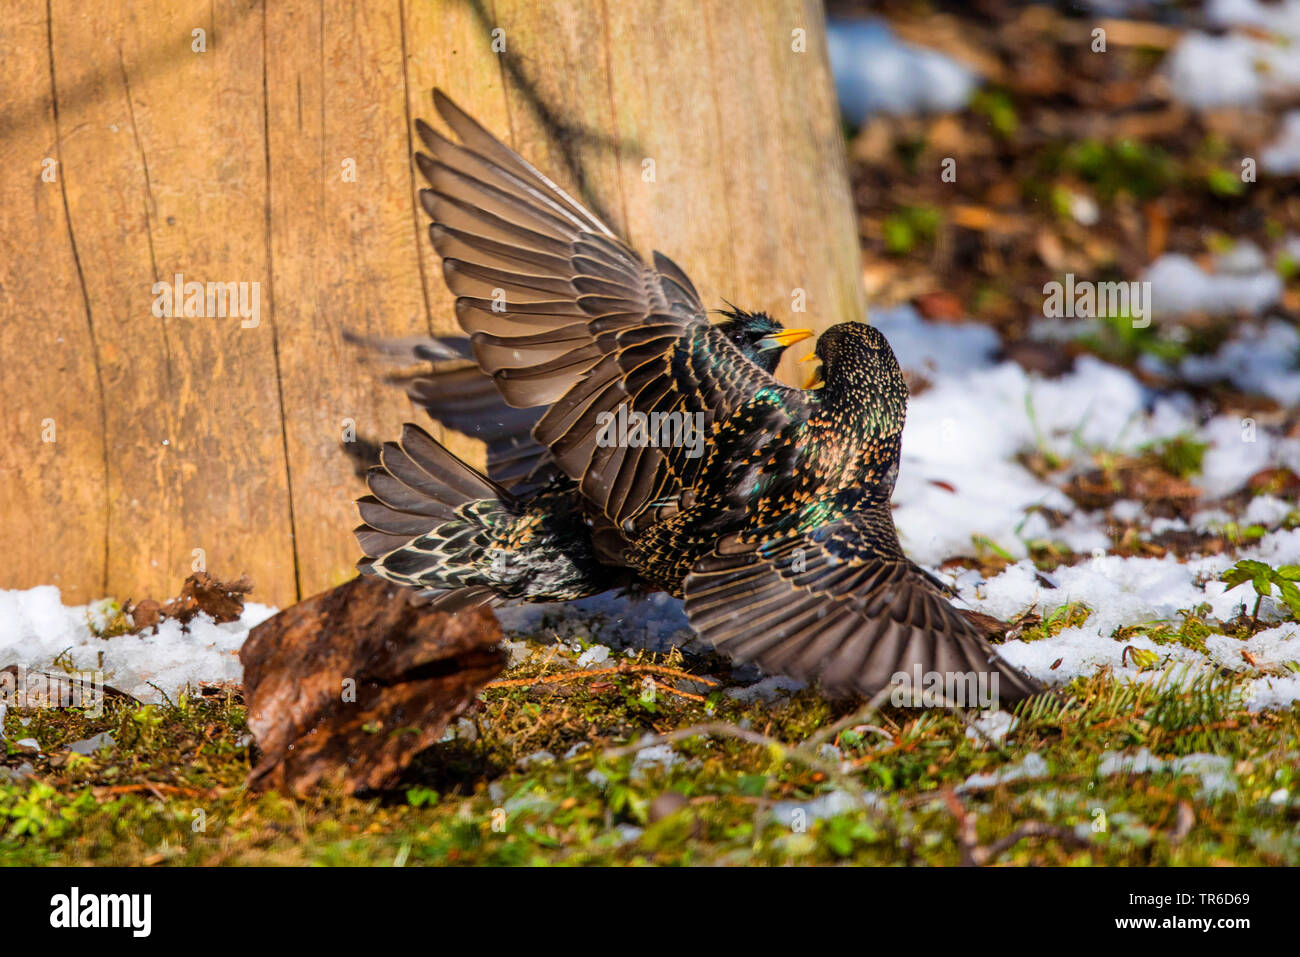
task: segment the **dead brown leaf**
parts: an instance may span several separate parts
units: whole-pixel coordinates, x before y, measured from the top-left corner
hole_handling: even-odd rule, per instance
[[[239,656],[244,666],[248,721],[262,755],[247,779],[253,789],[273,787],[298,795],[324,779],[340,779],[350,792],[390,786],[417,753],[438,741],[448,723],[469,709],[480,689],[505,667],[505,654],[497,648],[502,633],[491,611],[481,607],[448,614],[414,602],[412,591],[374,578],[358,578],[292,606],[253,629]]]

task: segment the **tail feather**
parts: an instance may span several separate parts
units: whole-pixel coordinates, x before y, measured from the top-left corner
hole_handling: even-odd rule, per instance
[[[513,501],[510,493],[458,458],[420,428],[408,423],[404,428],[400,447],[393,444],[386,444],[384,451],[400,462],[405,474],[394,473],[400,479],[418,491],[427,490],[448,504],[460,505],[468,501],[483,499],[500,499],[506,502]],[[407,462],[415,466],[422,475],[413,473],[405,467]],[[386,456],[380,460],[393,471]]]
[[[371,556],[381,556],[403,547],[412,540],[409,536],[396,535],[383,532],[366,525],[361,525],[353,531],[367,557],[362,563],[366,566],[362,571],[373,571],[373,564]]]
[[[576,500],[576,489],[548,489],[523,500],[463,462],[417,426],[406,425],[400,443],[385,443],[379,464],[368,475],[371,493],[357,502],[364,524],[354,531],[366,556],[357,565],[363,573],[417,588],[440,609],[450,610],[510,600],[551,601],[579,597],[606,589],[613,579],[592,554],[589,534]]]
[[[354,531],[366,557],[357,565],[363,572],[427,590],[444,609],[487,603],[495,598],[490,588],[472,582],[484,563],[483,553],[493,543],[488,524],[493,517],[506,515],[515,502],[510,493],[456,457],[416,425],[407,424],[399,443],[384,443],[380,465],[371,470],[368,479],[372,494],[357,501],[364,524]]]
[[[455,612],[467,608],[483,605],[499,605],[503,599],[490,589],[485,587],[465,587],[433,594],[428,600],[431,608],[442,611]]]
[[[396,511],[425,516],[436,519],[449,520],[455,517],[454,510],[442,501],[412,489],[391,475],[381,466],[376,466],[369,471],[367,481],[373,497],[383,504]]]
[[[357,502],[361,517],[366,526],[375,531],[408,538],[423,534],[430,529],[429,517],[397,510],[385,505],[373,496],[365,496]],[[454,513],[449,512],[447,518],[451,518]]]
[[[545,449],[532,437],[532,430],[541,415],[537,409],[513,409],[503,401],[493,379],[485,375],[476,367],[441,371],[413,380],[408,387],[408,396],[435,420],[448,428],[485,441],[487,445],[487,472],[493,479],[505,485],[511,485],[537,474],[545,460]]]

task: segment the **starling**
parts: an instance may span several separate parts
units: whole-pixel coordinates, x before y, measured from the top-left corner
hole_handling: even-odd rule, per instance
[[[549,462],[545,449],[530,438],[537,411],[512,409],[502,402],[492,379],[473,366],[441,371],[412,381],[408,394],[440,424],[487,441],[488,476],[466,465],[418,426],[407,424],[400,444],[386,442],[367,480],[372,494],[357,502],[364,523],[355,532],[368,557],[359,564],[361,571],[421,589],[437,608],[449,610],[487,603],[571,600],[638,583],[630,569],[602,563],[595,555],[578,485]],[[747,360],[771,375],[787,346],[812,336],[810,329],[785,329],[767,314],[731,308],[717,327]],[[468,340],[452,337],[406,343],[387,343],[347,336],[351,341],[436,362],[469,357]]]
[[[509,406],[536,415],[530,433],[552,478],[526,502],[462,464],[410,425],[400,446],[387,446],[362,509],[363,569],[422,588],[433,582],[442,601],[552,600],[639,580],[681,597],[694,630],[725,654],[795,678],[816,680],[830,693],[874,694],[902,673],[996,677],[998,697],[1011,702],[1039,691],[1034,682],[997,657],[987,639],[948,602],[939,583],[903,555],[889,505],[897,474],[908,392],[895,356],[880,331],[858,321],[833,325],[816,343],[825,383],[812,391],[786,387],[736,342],[737,330],[712,323],[690,279],[658,251],[648,265],[601,221],[435,90],[435,106],[459,144],[417,122],[423,152],[415,160],[428,186],[419,195],[475,360]],[[617,421],[694,423],[701,442],[610,441],[609,423]]]
[[[486,442],[487,476],[507,487],[539,475],[545,449],[531,436],[542,411],[535,408],[515,409],[505,404],[492,377],[486,375],[471,361],[415,378],[408,386],[408,396],[440,425]],[[768,373],[774,374],[786,347],[814,336],[809,329],[786,329],[776,320],[762,311],[751,312],[732,306],[718,311],[724,318],[716,326],[746,358]],[[454,360],[473,359],[469,338],[448,336],[410,341],[363,340],[347,333],[344,337],[376,349],[441,364]]]

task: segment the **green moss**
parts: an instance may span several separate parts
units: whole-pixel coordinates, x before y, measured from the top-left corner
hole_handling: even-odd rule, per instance
[[[1087,139],[1067,145],[1059,154],[1047,157],[1049,166],[1055,171],[1077,176],[1093,185],[1100,197],[1108,201],[1123,193],[1142,199],[1151,198],[1164,192],[1177,183],[1181,173],[1177,162],[1164,150],[1157,146],[1130,139],[1123,139],[1107,142],[1096,139]]]
[[[1161,440],[1142,446],[1142,450],[1152,452],[1164,470],[1174,476],[1184,479],[1201,473],[1205,454],[1208,449],[1208,443],[1198,440],[1193,435],[1184,434]]]
[[[1079,337],[1079,343],[1106,360],[1129,366],[1145,355],[1170,363],[1179,362],[1188,352],[1186,344],[1164,337],[1154,324],[1135,325],[1132,316],[1125,314],[1110,316],[1100,316],[1093,330]]]
[[[1015,136],[1019,128],[1019,118],[1010,96],[1005,90],[985,88],[977,91],[971,100],[971,109],[979,115],[985,117],[996,135],[1004,140]]]
[[[1294,742],[1300,732],[1300,711],[1250,713],[1233,678],[1182,676],[1134,687],[1103,672],[1025,710],[1005,740],[994,747],[970,732],[960,712],[887,708],[839,733],[835,775],[807,763],[811,735],[851,714],[857,702],[828,702],[809,689],[771,702],[746,703],[716,692],[703,702],[659,692],[647,710],[639,677],[626,674],[554,685],[490,688],[476,717],[477,740],[453,740],[423,754],[391,793],[353,797],[323,787],[302,800],[248,793],[241,784],[250,764],[243,707],[233,697],[136,708],[110,704],[98,719],[73,711],[9,712],[6,736],[38,738],[47,756],[9,757],[8,766],[32,759],[36,779],[0,784],[0,864],[576,864],[960,864],[959,827],[944,792],[982,776],[1041,758],[1047,774],[964,791],[960,800],[986,845],[1033,819],[1057,829],[1051,835],[1024,839],[995,859],[1002,864],[1297,864],[1300,845],[1290,838],[1296,805],[1269,802],[1280,788],[1295,791]],[[1144,747],[1165,758],[1211,749],[1230,761],[1227,790],[1208,790],[1198,774],[1100,775],[1103,753]],[[677,760],[669,766],[634,761],[642,738],[713,721],[766,735],[768,745],[705,733],[673,743]],[[112,733],[117,746],[87,758],[68,758],[65,745],[100,731]],[[553,673],[560,653],[542,648],[508,674],[511,679]],[[1174,812],[1185,800],[1196,818],[1186,837],[1173,839]],[[844,791],[831,816],[818,819],[812,800]],[[1077,604],[1049,617],[1048,629],[1087,613]],[[532,765],[519,760],[544,749],[557,759]],[[641,655],[635,660],[680,666],[682,659]],[[676,792],[666,811],[658,797]]]
[[[1030,642],[1054,636],[1067,628],[1083,626],[1091,615],[1092,611],[1088,606],[1080,602],[1073,602],[1053,609],[1041,617],[1022,627],[1018,634],[1020,640]]]
[[[906,206],[900,208],[885,218],[882,225],[883,235],[886,251],[894,255],[906,255],[922,245],[932,244],[942,221],[942,212],[934,207],[924,206]]]
[[[1111,636],[1117,641],[1126,642],[1137,636],[1145,637],[1158,645],[1178,644],[1203,654],[1209,654],[1204,640],[1214,634],[1224,634],[1222,626],[1208,619],[1210,606],[1206,605],[1193,609],[1181,610],[1179,621],[1158,620],[1118,628]]]
[[[1300,269],[1300,265],[1294,256],[1284,250],[1277,253],[1275,265],[1275,270],[1284,283],[1290,283]]]
[[[112,638],[130,633],[134,627],[130,617],[126,613],[121,603],[113,599],[105,599],[94,603],[87,609],[86,616],[87,625],[91,633],[101,638]]]

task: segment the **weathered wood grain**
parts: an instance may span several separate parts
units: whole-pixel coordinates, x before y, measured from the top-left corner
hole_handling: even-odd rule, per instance
[[[88,311],[78,258],[77,236],[68,220],[59,132],[66,118],[56,115],[45,11],[34,4],[0,18],[0,60],[5,80],[0,87],[0,259],[0,507],[0,587],[56,583],[69,600],[89,600],[104,589],[106,569],[107,491],[104,390],[97,365],[95,320]]]
[[[429,90],[437,84],[625,233],[642,252],[659,249],[687,268],[710,307],[732,302],[767,309],[789,324],[819,327],[862,314],[858,252],[818,3],[780,0],[754,4],[579,0],[550,4],[513,0],[281,0],[117,0],[94,5],[21,0],[0,24],[6,82],[0,89],[0,159],[9,175],[0,187],[0,372],[5,404],[0,459],[7,547],[0,551],[0,588],[58,583],[68,599],[172,594],[190,572],[199,548],[214,574],[254,578],[257,599],[283,604],[348,578],[354,556],[352,500],[362,491],[341,445],[346,434],[391,439],[410,412],[406,399],[342,341],[344,328],[385,337],[455,330],[451,304],[418,207],[410,160],[412,118],[432,115]],[[245,329],[238,318],[154,317],[153,284],[179,272],[189,280],[260,283],[260,324]],[[40,179],[46,156],[59,162],[56,182]],[[55,419],[57,442],[42,442],[41,422]],[[206,30],[206,52],[192,50],[194,29]]]
[[[420,253],[412,218],[401,11],[397,0],[348,7],[311,1],[270,4],[267,21],[268,72],[267,76],[268,144],[271,161],[270,219],[274,300],[299,576],[307,593],[353,577],[357,548],[348,531],[357,523],[353,500],[365,491],[352,476],[341,443],[356,437],[390,438],[409,405],[400,389],[383,386],[374,366],[358,364],[357,351],[341,340],[344,328],[375,336],[407,336],[431,332],[420,277]]]

